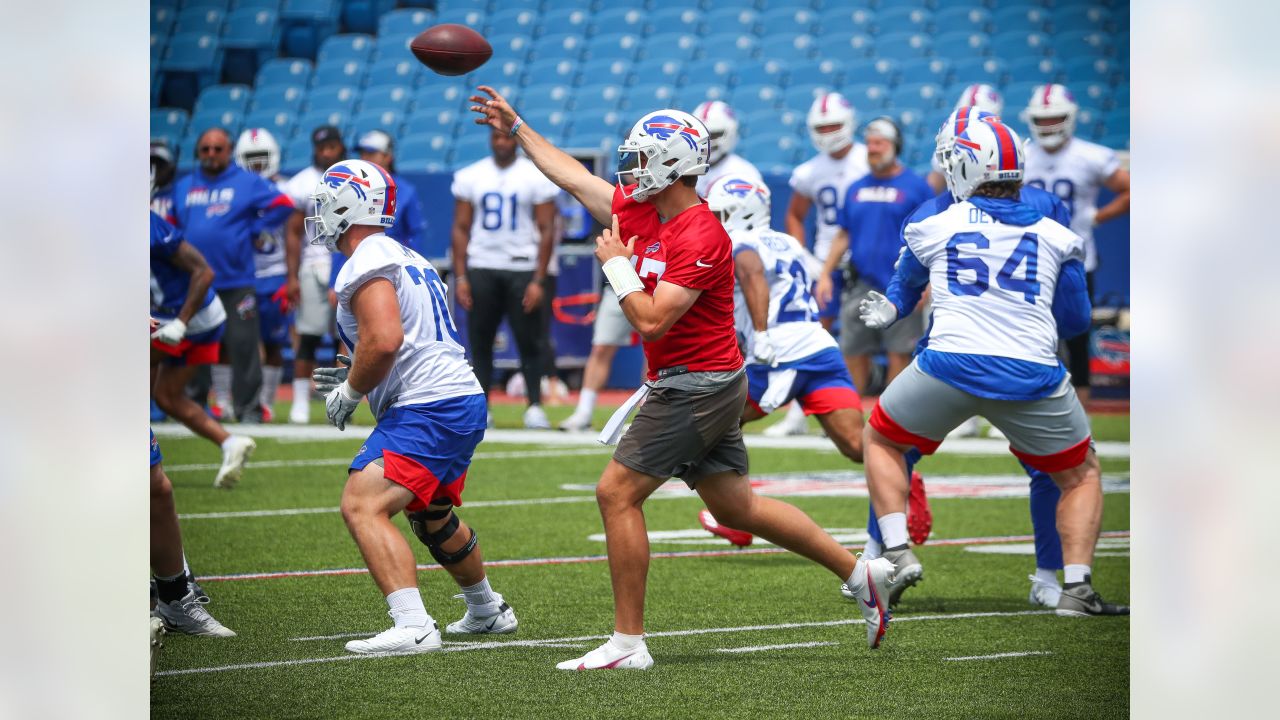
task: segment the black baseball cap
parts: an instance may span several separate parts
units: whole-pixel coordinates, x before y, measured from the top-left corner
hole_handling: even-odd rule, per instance
[[[330,125],[324,125],[313,130],[311,137],[313,146],[322,144],[331,141],[343,142],[341,131],[337,127]]]

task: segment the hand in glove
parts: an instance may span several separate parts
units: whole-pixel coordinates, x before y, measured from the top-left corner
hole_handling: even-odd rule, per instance
[[[777,367],[776,356],[776,352],[773,346],[767,331],[755,331],[753,336],[752,351],[752,355],[755,360],[761,363],[773,367]]]
[[[347,380],[352,361],[350,357],[343,355],[337,355],[337,360],[344,366],[324,368],[316,368],[313,372],[312,378],[315,384],[317,392],[326,395]]]
[[[167,345],[176,346],[181,343],[185,335],[187,328],[186,323],[179,319],[175,318],[159,327],[156,331],[151,334],[151,337]]]
[[[883,329],[894,323],[898,318],[898,311],[890,301],[882,293],[871,291],[859,302],[859,317],[867,327],[875,329]]]
[[[363,394],[355,391],[345,380],[326,395],[325,399],[327,416],[330,422],[340,430],[345,430],[345,424],[354,412],[363,398]]]

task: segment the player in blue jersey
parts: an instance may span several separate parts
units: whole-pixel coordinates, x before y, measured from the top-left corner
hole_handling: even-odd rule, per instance
[[[214,481],[214,487],[231,488],[240,478],[246,461],[256,446],[250,437],[230,434],[184,392],[197,367],[215,362],[226,316],[224,306],[211,288],[215,275],[199,251],[183,239],[181,232],[151,211],[150,215],[151,237],[151,317],[162,323],[151,335],[151,383],[153,398],[164,412],[222,449],[223,461]]]
[[[904,226],[904,246],[887,293],[872,292],[858,304],[860,317],[869,327],[885,328],[914,309],[927,287],[933,296],[933,313],[928,344],[881,395],[865,433],[864,450],[869,486],[888,549],[902,554],[897,572],[920,565],[906,544],[904,455],[913,448],[931,455],[955,426],[974,415],[982,416],[1005,433],[1015,457],[1050,475],[1061,490],[1056,519],[1063,546],[1065,584],[1055,611],[1064,616],[1128,614],[1128,607],[1105,603],[1092,587],[1091,567],[1103,506],[1100,472],[1087,417],[1056,354],[1059,337],[1074,335],[1089,323],[1090,305],[1084,278],[1083,239],[1020,199],[1023,164],[1022,146],[1015,132],[998,121],[973,122],[956,136],[945,165],[956,203],[940,213]]]

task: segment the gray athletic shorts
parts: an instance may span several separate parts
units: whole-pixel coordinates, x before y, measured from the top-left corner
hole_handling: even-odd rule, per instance
[[[847,356],[873,354],[880,351],[902,354],[911,354],[923,334],[923,313],[918,309],[907,317],[899,320],[888,328],[881,330],[869,328],[860,320],[858,307],[861,300],[874,288],[859,279],[852,287],[846,289],[841,301],[839,342],[842,353]]]
[[[333,311],[328,298],[330,266],[329,262],[304,264],[299,270],[300,300],[295,317],[295,326],[298,333],[304,335],[323,336],[330,328]]]
[[[932,454],[948,433],[970,417],[981,415],[1008,437],[1012,453],[1031,466],[1046,472],[1055,472],[1075,467],[1083,462],[1092,443],[1088,418],[1067,376],[1049,397],[1028,401],[993,400],[969,394],[927,374],[914,361],[894,379],[880,397],[868,423],[877,431],[894,442],[915,446],[925,455]]]
[[[602,288],[593,327],[592,344],[608,346],[629,346],[634,343],[635,333],[634,329],[626,318],[615,293],[611,287],[607,285]]]
[[[678,477],[693,489],[698,479],[729,470],[744,476],[748,471],[748,457],[740,425],[741,414],[747,398],[747,378],[743,371],[731,373],[690,373],[657,382],[620,441],[612,459],[633,470],[662,479]]]

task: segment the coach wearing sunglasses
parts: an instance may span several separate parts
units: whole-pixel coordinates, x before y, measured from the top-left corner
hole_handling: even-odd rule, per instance
[[[231,365],[233,410],[238,420],[253,422],[262,420],[258,398],[262,381],[258,348],[259,322],[255,303],[253,242],[261,232],[280,226],[294,209],[289,198],[260,176],[232,163],[232,143],[229,133],[221,128],[209,128],[201,134],[195,148],[199,169],[175,183],[173,213],[176,225],[184,231],[187,240],[199,250],[215,273],[213,287],[228,312],[219,363]]]

